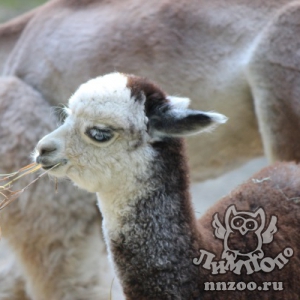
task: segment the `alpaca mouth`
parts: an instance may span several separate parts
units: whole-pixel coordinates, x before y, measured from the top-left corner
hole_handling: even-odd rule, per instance
[[[65,160],[62,160],[50,165],[51,164],[45,165],[42,163],[41,164],[43,169],[46,170],[52,170],[56,169],[61,166],[65,165],[67,162],[67,160],[63,159]]]
[[[58,163],[57,165],[43,166],[41,167],[45,170],[49,170],[53,168],[54,170],[54,168],[59,166]]]

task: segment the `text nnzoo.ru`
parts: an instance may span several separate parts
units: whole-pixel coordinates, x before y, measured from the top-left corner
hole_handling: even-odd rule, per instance
[[[272,289],[275,291],[282,291],[283,289],[283,282],[263,282],[262,285],[258,285],[254,282],[247,282],[249,283],[241,282],[237,282],[239,283],[233,282],[205,282],[204,285],[204,290],[207,291],[242,291],[247,289],[249,291],[253,291],[257,290],[262,291],[268,291]]]

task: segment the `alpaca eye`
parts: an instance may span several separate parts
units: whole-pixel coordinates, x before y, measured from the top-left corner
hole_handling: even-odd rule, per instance
[[[86,130],[86,135],[90,137],[93,140],[97,142],[106,142],[110,140],[113,136],[113,134],[110,130],[104,129],[100,129],[96,127],[94,127]]]

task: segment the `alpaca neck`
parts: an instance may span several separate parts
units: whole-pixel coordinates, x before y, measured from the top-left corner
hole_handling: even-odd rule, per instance
[[[145,181],[144,189],[142,193],[137,186],[136,196],[129,199],[122,196],[122,188],[119,192],[120,201],[118,201],[122,207],[115,208],[113,213],[104,204],[113,199],[99,199],[100,207],[104,217],[104,230],[110,254],[111,254],[127,299],[192,299],[197,294],[198,284],[198,268],[193,265],[192,260],[198,253],[198,235],[196,230],[194,214],[191,208],[189,196],[185,162],[181,153],[182,149],[181,141],[175,140],[172,144],[161,143],[157,145],[157,151],[161,151],[161,158],[151,166],[152,170],[163,169],[166,173],[152,174]]]

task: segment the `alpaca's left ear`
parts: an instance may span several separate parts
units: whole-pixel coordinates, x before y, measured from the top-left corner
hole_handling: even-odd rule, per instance
[[[227,117],[221,114],[213,112],[206,112],[188,109],[186,108],[189,103],[189,98],[170,97],[170,96],[166,98],[170,101],[167,106],[160,110],[150,117],[149,122],[149,132],[152,137],[159,137],[168,136],[179,137],[196,134],[205,131],[213,129],[216,125],[224,123],[227,121]]]

